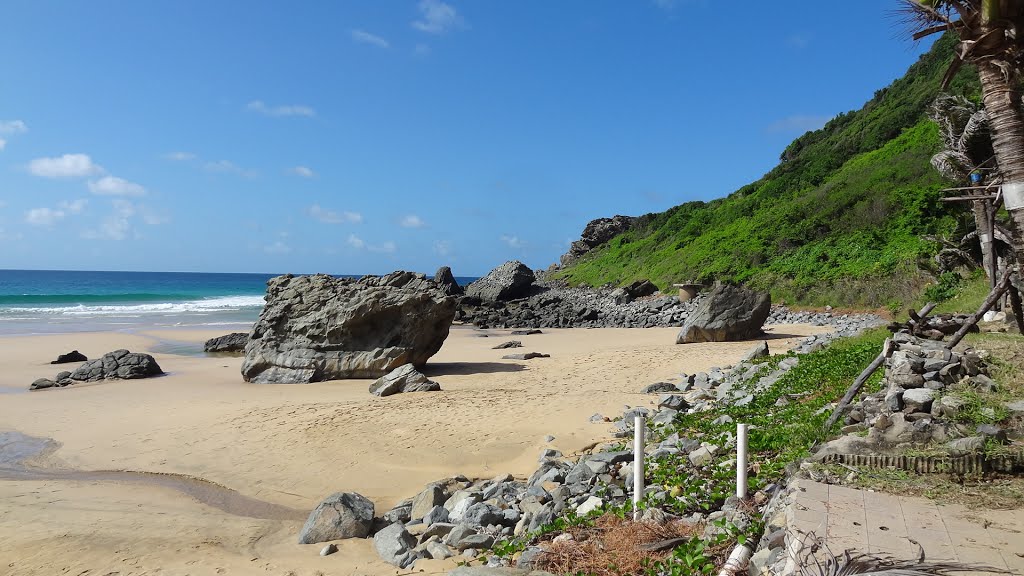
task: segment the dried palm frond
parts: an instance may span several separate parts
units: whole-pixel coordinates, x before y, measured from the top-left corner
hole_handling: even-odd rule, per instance
[[[988,572],[993,573],[1011,573],[1005,569],[974,563],[938,562],[926,560],[924,551],[920,544],[912,540],[918,546],[919,554],[915,560],[899,560],[888,556],[863,553],[851,554],[850,550],[844,550],[840,556],[836,556],[825,544],[823,540],[811,534],[810,539],[813,543],[800,562],[800,576],[841,576],[854,575],[877,576],[929,576],[962,573]],[[823,550],[828,557],[823,561],[814,555],[818,550]]]
[[[971,171],[979,167],[992,153],[988,118],[983,108],[964,97],[942,94],[928,108],[927,115],[940,127],[940,135],[946,149],[933,156],[931,160],[932,165],[945,177],[957,181],[966,180]]]

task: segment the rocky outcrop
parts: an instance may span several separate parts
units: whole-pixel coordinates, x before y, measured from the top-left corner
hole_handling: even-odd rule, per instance
[[[248,333],[237,332],[207,340],[204,345],[204,351],[210,353],[230,353],[243,352],[248,341],[249,335]]]
[[[298,540],[299,544],[310,544],[350,538],[365,538],[369,533],[374,519],[374,503],[358,493],[339,492],[327,497],[314,509],[301,529]]]
[[[435,283],[421,274],[400,271],[384,276],[369,276],[354,280],[319,274],[312,276],[279,276],[268,281],[265,307],[254,327],[247,345],[241,371],[245,381],[259,383],[298,383],[350,378],[378,378],[405,364],[422,367],[441,347],[448,334],[456,309],[455,301],[440,291]]]
[[[79,362],[87,361],[88,359],[85,355],[76,350],[65,354],[58,355],[58,358],[50,363],[55,364]]]
[[[102,358],[86,362],[71,373],[68,378],[73,381],[82,382],[92,382],[107,379],[137,379],[160,375],[164,373],[156,361],[151,355],[140,353],[132,353],[125,349],[121,349],[105,354]]]
[[[534,272],[517,259],[505,263],[491,271],[485,276],[471,283],[466,290],[467,295],[478,298],[484,301],[505,301],[527,297],[536,279]]]
[[[430,380],[416,369],[412,364],[405,364],[383,376],[369,386],[369,392],[374,395],[384,397],[399,393],[434,391],[441,391],[440,385],[436,382]]]
[[[139,353],[132,353],[127,350],[121,349],[106,354],[101,358],[86,362],[72,372],[66,371],[59,372],[53,380],[42,378],[36,380],[30,385],[29,390],[37,390],[51,388],[62,388],[80,382],[94,382],[107,379],[139,379],[165,374],[151,355]]]
[[[630,229],[636,221],[635,217],[617,215],[611,218],[599,218],[588,223],[584,229],[580,239],[572,243],[568,252],[559,258],[562,266],[568,266],[595,248],[607,242],[617,235]]]
[[[437,284],[440,290],[447,295],[452,296],[460,296],[464,294],[463,288],[458,284],[451,271],[450,267],[446,266],[442,266],[437,271],[433,279],[434,283]]]
[[[760,293],[737,286],[718,285],[707,297],[687,320],[677,338],[677,343],[716,342],[744,340],[756,337],[762,333],[762,328],[771,311],[770,296],[766,293]]]

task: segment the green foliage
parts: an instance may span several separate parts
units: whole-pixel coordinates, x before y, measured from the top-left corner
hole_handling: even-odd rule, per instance
[[[644,215],[636,226],[558,274],[574,284],[622,284],[646,277],[663,289],[676,282],[716,280],[746,282],[788,302],[878,306],[895,299],[905,302],[920,290],[919,263],[927,260],[937,247],[921,236],[948,234],[957,228],[959,208],[938,202],[941,188],[946,184],[928,161],[942,147],[938,128],[924,116],[928,105],[938,94],[940,81],[952,53],[953,39],[944,37],[900,79],[881,91],[860,110],[837,116],[821,129],[800,136],[783,152],[780,164],[761,179],[717,201],[685,203],[662,213]],[[952,84],[951,91],[974,96],[979,92],[973,72],[962,71]]]
[[[962,282],[962,278],[957,272],[945,272],[940,275],[936,284],[931,285],[926,288],[923,295],[925,300],[938,303],[946,301],[958,295],[959,289]]]

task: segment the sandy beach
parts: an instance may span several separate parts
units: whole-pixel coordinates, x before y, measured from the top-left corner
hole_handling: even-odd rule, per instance
[[[33,464],[58,470],[99,471],[123,470],[191,476],[227,487],[248,498],[296,510],[294,519],[261,519],[230,513],[157,482],[91,477],[0,480],[0,575],[266,574],[287,575],[395,574],[397,568],[379,561],[369,541],[344,541],[337,555],[318,557],[319,545],[302,546],[294,543],[303,518],[326,494],[355,490],[374,501],[378,515],[434,480],[458,474],[489,478],[505,472],[524,477],[534,470],[540,450],[550,446],[570,455],[609,437],[610,425],[588,422],[594,412],[613,417],[627,406],[648,405],[657,397],[638,393],[645,384],[735,362],[752,346],[751,342],[674,345],[675,328],[559,330],[523,337],[524,351],[551,353],[551,358],[526,361],[500,360],[507,351],[490,349],[508,339],[506,331],[456,328],[424,372],[442,385],[443,391],[378,398],[367,393],[368,379],[297,385],[252,385],[241,381],[238,358],[160,353],[193,347],[220,332],[163,330],[133,334],[102,333],[0,338],[0,431],[54,439],[60,447]],[[153,353],[168,376],[138,381],[113,381],[28,393],[28,383],[67,368],[48,364],[58,354],[76,348],[91,358],[118,348]],[[796,325],[770,327],[771,348],[777,352],[794,344],[797,337],[822,332],[827,328]],[[443,573],[453,562],[420,561],[415,569]]]

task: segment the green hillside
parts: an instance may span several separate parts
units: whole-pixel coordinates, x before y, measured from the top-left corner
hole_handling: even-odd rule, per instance
[[[941,204],[939,190],[947,184],[929,164],[930,157],[941,148],[938,130],[925,116],[926,108],[939,93],[940,82],[952,55],[953,38],[944,37],[901,78],[879,92],[859,110],[839,115],[820,130],[808,132],[791,143],[781,155],[780,164],[759,180],[719,200],[683,204],[667,211],[643,216],[632,230],[618,236],[556,275],[574,284],[622,284],[647,277],[662,288],[681,281],[740,281],[771,291],[776,299],[792,303],[873,306],[912,299],[931,278],[930,257],[937,249],[923,235],[950,235],[972,220],[964,206]],[[961,71],[949,91],[974,97],[979,91],[974,69]]]

